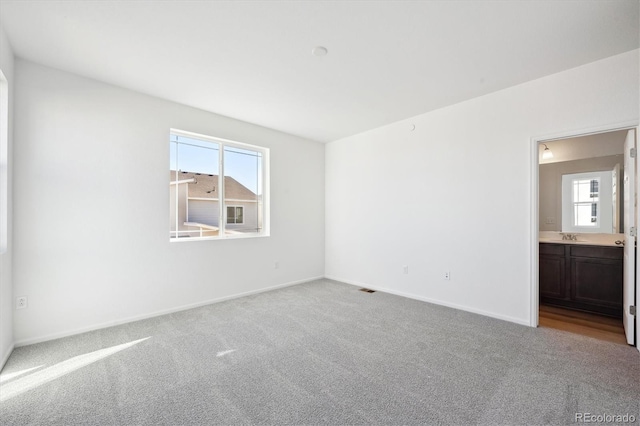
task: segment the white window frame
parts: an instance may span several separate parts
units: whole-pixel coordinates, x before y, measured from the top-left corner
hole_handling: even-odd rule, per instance
[[[612,171],[601,171],[599,172],[593,172],[569,174],[562,175],[562,232],[589,233],[612,233],[613,225]],[[598,226],[576,226],[574,222],[573,182],[577,180],[593,180],[595,179],[599,180],[598,222]]]
[[[264,237],[270,236],[270,225],[269,190],[270,184],[269,175],[269,149],[265,147],[220,138],[177,129],[171,128],[169,134],[169,146],[171,150],[171,135],[181,136],[207,142],[218,145],[219,149],[218,164],[218,194],[219,224],[218,236],[196,236],[188,238],[176,238],[170,237],[170,242],[180,242],[210,240],[219,240]],[[256,151],[262,153],[262,227],[259,232],[251,233],[236,233],[228,234],[225,232],[227,223],[227,216],[226,207],[243,207],[243,224],[244,222],[244,206],[240,206],[236,204],[225,204],[224,185],[224,147],[234,147],[240,149]],[[176,206],[170,205],[170,208],[177,208],[178,194],[176,190]],[[176,211],[176,218],[179,216]],[[238,200],[228,200],[233,202]]]

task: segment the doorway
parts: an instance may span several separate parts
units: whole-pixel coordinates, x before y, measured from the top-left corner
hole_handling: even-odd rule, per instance
[[[624,334],[630,323],[624,324],[624,303],[629,304],[628,295],[622,281],[629,282],[629,275],[625,276],[624,265],[635,265],[635,238],[625,232],[625,221],[635,225],[634,210],[627,208],[631,203],[625,204],[623,187],[633,187],[635,176],[625,185],[626,173],[635,169],[635,161],[625,164],[625,144],[629,143],[632,126],[622,126],[617,128],[596,130],[577,135],[564,135],[534,139],[535,158],[534,183],[535,211],[532,238],[534,245],[532,300],[532,325],[555,328],[618,343],[629,343],[628,335]],[[632,328],[631,343],[635,343],[635,333]],[[631,275],[632,284],[635,291],[635,276]],[[631,241],[632,247],[624,248],[627,241]]]
[[[587,312],[573,310],[551,305],[541,304],[539,308],[539,327],[552,328],[565,331],[619,344],[627,344],[623,324],[621,318],[615,318]]]

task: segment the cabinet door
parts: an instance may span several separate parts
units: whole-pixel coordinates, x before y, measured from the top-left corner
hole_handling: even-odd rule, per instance
[[[623,264],[622,260],[610,259],[584,258],[571,258],[571,296],[572,300],[592,306],[597,311],[611,314],[613,308],[616,313],[619,309],[621,315],[622,303],[622,286]]]
[[[566,264],[565,257],[544,255],[540,255],[539,260],[539,286],[540,296],[545,298],[562,299],[568,299],[569,295],[565,277],[565,268]]]

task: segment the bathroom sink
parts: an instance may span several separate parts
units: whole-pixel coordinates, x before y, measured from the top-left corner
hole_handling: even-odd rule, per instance
[[[570,244],[574,244],[585,243],[585,241],[575,240],[564,240],[561,238],[557,238],[541,237],[540,239],[539,237],[539,242],[550,243]]]

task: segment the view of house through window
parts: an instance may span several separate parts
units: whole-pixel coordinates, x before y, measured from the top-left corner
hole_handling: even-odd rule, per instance
[[[243,207],[241,206],[231,206],[227,207],[227,223],[230,224],[242,224],[243,222]]]
[[[262,235],[265,228],[264,223],[265,195],[264,190],[266,149],[206,136],[172,130],[170,137],[170,239],[197,238],[225,238],[237,236]]]

